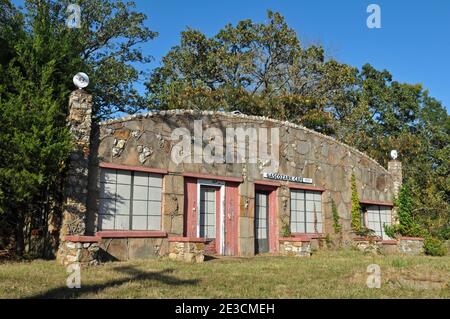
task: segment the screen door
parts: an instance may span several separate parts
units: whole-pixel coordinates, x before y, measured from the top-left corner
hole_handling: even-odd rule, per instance
[[[216,227],[217,205],[217,195],[218,189],[214,187],[200,186],[200,199],[199,222],[199,236],[203,238],[208,238],[212,239],[216,238]]]
[[[255,195],[255,253],[262,253],[269,252],[268,219],[268,199],[269,195],[264,192],[256,192]]]

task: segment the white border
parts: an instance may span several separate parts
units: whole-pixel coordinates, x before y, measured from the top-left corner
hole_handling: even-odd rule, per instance
[[[224,225],[225,191],[225,182],[216,180],[204,179],[197,179],[197,203],[196,207],[197,211],[197,226],[196,224],[197,232],[197,237],[200,237],[200,229],[199,225],[200,219],[200,186],[211,186],[220,188],[220,226],[220,249],[219,254],[224,256],[225,252],[225,229]],[[216,232],[218,227],[216,226]],[[216,236],[217,238],[217,233]]]

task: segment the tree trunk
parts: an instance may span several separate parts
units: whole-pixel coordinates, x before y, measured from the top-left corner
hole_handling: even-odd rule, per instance
[[[17,217],[16,234],[15,239],[16,253],[18,256],[22,256],[25,248],[24,237],[24,222],[23,215],[19,213]]]

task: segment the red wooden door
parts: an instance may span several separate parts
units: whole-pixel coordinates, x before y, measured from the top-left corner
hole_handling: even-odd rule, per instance
[[[225,189],[225,209],[224,213],[225,231],[225,249],[224,254],[229,256],[238,255],[238,214],[239,210],[238,201],[238,188],[239,184],[235,183],[227,183]]]

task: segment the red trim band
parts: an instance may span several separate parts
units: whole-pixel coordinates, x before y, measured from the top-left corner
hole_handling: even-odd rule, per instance
[[[231,182],[243,183],[243,178],[230,177],[226,177],[214,175],[207,174],[193,173],[183,173],[182,176],[187,177],[189,177],[201,179],[207,179],[224,181]]]
[[[363,204],[375,205],[384,206],[388,206],[392,207],[394,206],[392,202],[377,201],[373,200],[360,200],[360,203]]]
[[[259,185],[267,186],[280,187],[281,185],[281,183],[279,182],[270,181],[260,180],[256,180],[255,179],[254,184]]]
[[[325,238],[325,235],[322,233],[292,233],[291,236],[296,237],[302,237],[310,239],[316,239]]]
[[[380,242],[384,245],[397,245],[398,242],[395,240],[383,240]]]
[[[415,240],[424,241],[424,238],[420,237],[399,237],[398,240]]]
[[[87,236],[81,235],[83,236],[77,235],[70,235],[64,237],[64,241],[76,242],[91,243],[98,242],[102,239],[98,236]]]
[[[170,242],[185,242],[200,243],[204,243],[208,241],[206,238],[190,237],[169,237],[168,240]]]
[[[317,191],[324,192],[325,190],[325,188],[314,186],[302,185],[298,184],[294,184],[290,183],[289,185],[288,183],[288,187],[292,189],[296,189],[307,190]]]
[[[302,237],[281,237],[280,236],[279,241],[297,242],[309,242],[311,241],[310,238]]]
[[[166,169],[154,168],[139,166],[132,166],[116,164],[110,163],[102,162],[98,165],[102,168],[114,169],[121,170],[127,170],[144,172],[151,173],[162,174],[166,174],[169,172]]]
[[[100,231],[96,233],[96,235],[102,238],[150,238],[155,237],[159,238],[163,237],[167,237],[167,233],[164,231]]]

